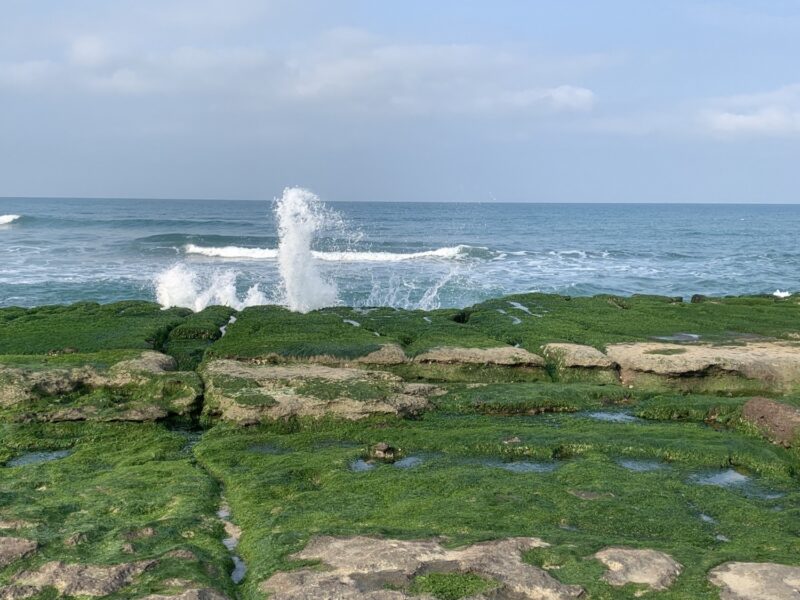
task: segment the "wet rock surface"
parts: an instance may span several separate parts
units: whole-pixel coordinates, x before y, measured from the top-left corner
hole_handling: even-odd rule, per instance
[[[304,550],[293,556],[298,560],[319,560],[327,570],[305,568],[294,571],[277,573],[261,584],[260,590],[269,594],[272,600],[295,600],[319,598],[390,600],[414,597],[402,589],[410,584],[415,575],[437,572],[472,573],[491,578],[498,582],[499,587],[491,593],[493,598],[537,599],[544,598],[557,600],[582,597],[584,591],[580,586],[562,584],[542,569],[523,562],[522,553],[530,549],[546,547],[546,543],[537,538],[514,538],[482,543],[455,550],[444,549],[436,540],[410,541],[361,537],[346,538],[320,537],[311,540]],[[476,599],[489,597],[477,594]]]
[[[603,577],[605,581],[614,586],[622,586],[630,583],[646,585],[655,590],[663,590],[671,586],[682,570],[682,566],[667,554],[655,550],[618,547],[609,547],[598,552],[593,556],[608,568]]]
[[[766,398],[753,398],[743,405],[742,418],[753,425],[772,441],[787,448],[800,443],[800,409]]]
[[[709,581],[714,585],[720,588],[720,600],[795,600],[800,597],[800,566],[792,566],[773,563],[727,562],[709,571]]]

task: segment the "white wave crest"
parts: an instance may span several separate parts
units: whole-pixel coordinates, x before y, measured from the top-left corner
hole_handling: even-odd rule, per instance
[[[238,297],[236,286],[236,273],[229,271],[216,272],[207,277],[203,278],[184,264],[177,264],[159,274],[155,280],[157,302],[165,308],[176,306],[199,311],[211,305],[224,305],[240,310],[248,306],[267,304],[268,300],[264,293],[260,291],[258,284],[250,287],[243,298]]]
[[[778,298],[787,298],[792,296],[792,293],[788,291],[782,291],[778,288],[774,293],[773,291],[773,296],[777,297]]]
[[[215,257],[233,259],[257,259],[276,260],[278,256],[278,250],[266,248],[250,248],[234,246],[214,247],[206,247],[189,244],[184,247],[185,253],[202,255],[210,257]]]
[[[0,225],[5,225],[10,224],[19,219],[22,215],[8,214],[6,215],[0,215]]]
[[[463,245],[449,247],[444,247],[433,250],[410,253],[342,251],[331,252],[311,251],[311,256],[318,260],[328,262],[348,262],[352,263],[371,262],[397,262],[410,260],[431,259],[457,259],[467,254],[471,247]],[[277,260],[279,250],[267,248],[251,248],[234,246],[216,247],[206,247],[189,244],[184,247],[184,253],[231,259],[244,259]]]

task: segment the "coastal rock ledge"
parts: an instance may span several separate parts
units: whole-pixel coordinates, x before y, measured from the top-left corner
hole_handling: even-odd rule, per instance
[[[713,569],[709,574],[709,581],[714,585],[721,588],[720,600],[797,600],[800,596],[800,567],[769,563],[727,562]]]
[[[537,538],[513,538],[481,543],[455,550],[444,549],[436,540],[409,541],[356,536],[351,538],[319,537],[310,541],[306,548],[291,558],[321,561],[327,569],[307,568],[275,574],[260,585],[261,591],[268,593],[271,600],[302,600],[321,598],[335,598],[339,600],[399,600],[413,598],[433,598],[428,595],[418,596],[406,591],[417,575],[425,575],[437,572],[479,575],[493,581],[493,588],[489,593],[470,596],[471,600],[498,598],[566,600],[583,596],[584,591],[580,586],[563,584],[538,567],[523,562],[522,553],[534,548],[548,547],[546,543]]]

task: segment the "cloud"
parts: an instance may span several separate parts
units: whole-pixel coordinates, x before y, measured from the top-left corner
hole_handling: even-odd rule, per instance
[[[712,101],[710,106],[701,112],[701,120],[707,129],[713,133],[731,136],[745,135],[750,136],[789,136],[800,135],[800,84],[792,84],[766,93],[733,96]]]
[[[313,51],[288,58],[286,65],[286,94],[302,101],[326,103],[336,102],[361,111],[389,110],[393,112],[419,114],[440,113],[493,115],[500,116],[513,112],[581,111],[592,110],[595,94],[587,88],[558,81],[547,81],[540,75],[543,70],[540,60],[517,51],[480,45],[448,44],[399,44],[376,39],[363,32],[346,31],[324,38],[318,48]]]

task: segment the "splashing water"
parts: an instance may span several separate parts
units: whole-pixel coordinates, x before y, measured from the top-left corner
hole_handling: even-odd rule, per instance
[[[338,303],[338,290],[334,283],[324,278],[319,271],[311,246],[314,238],[319,232],[328,227],[341,224],[341,219],[333,211],[327,210],[317,196],[308,190],[301,188],[286,188],[281,198],[275,200],[275,212],[279,234],[278,257],[279,271],[282,282],[282,301],[291,310],[303,313]]]
[[[195,311],[199,311],[211,305],[222,305],[231,307],[239,310],[248,306],[265,304],[269,301],[266,296],[259,288],[258,284],[250,287],[243,298],[239,298],[236,288],[236,274],[231,271],[218,271],[204,279],[184,264],[177,264],[157,276],[155,281],[157,301],[165,308],[175,306],[190,308]]]

